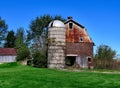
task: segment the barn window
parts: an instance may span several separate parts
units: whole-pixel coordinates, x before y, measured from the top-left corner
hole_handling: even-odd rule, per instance
[[[69,29],[72,29],[73,25],[73,23],[69,23]]]
[[[80,42],[83,42],[83,37],[80,37]]]
[[[88,58],[88,62],[91,62],[91,58]]]

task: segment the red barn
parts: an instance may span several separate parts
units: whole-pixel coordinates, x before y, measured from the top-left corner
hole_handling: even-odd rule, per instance
[[[94,44],[87,32],[84,26],[76,22],[71,18],[73,17],[68,17],[68,21],[65,22],[66,30],[66,61],[65,59],[66,63],[66,66],[73,66],[83,68],[93,68],[93,48]]]

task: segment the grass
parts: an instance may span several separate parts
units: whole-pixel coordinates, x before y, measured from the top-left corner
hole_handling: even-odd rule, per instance
[[[34,68],[32,67],[19,65],[18,63],[7,63],[9,64],[4,64],[0,65],[0,88],[119,88],[120,86],[120,74],[111,74],[95,73],[90,71],[74,72],[68,71],[64,71],[52,69],[38,68]]]

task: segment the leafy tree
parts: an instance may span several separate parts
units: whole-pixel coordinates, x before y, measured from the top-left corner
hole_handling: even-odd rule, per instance
[[[5,34],[7,33],[7,29],[8,27],[6,23],[5,24],[5,20],[1,19],[1,16],[0,18],[0,47],[2,47],[2,42],[5,38]]]
[[[4,45],[4,47],[9,48],[13,48],[15,45],[15,37],[13,29],[12,31],[9,31],[5,41],[6,41]]]
[[[112,60],[116,55],[116,51],[111,49],[112,48],[106,45],[100,45],[99,47],[98,45],[97,51],[95,57],[97,59],[105,59]]]
[[[16,37],[15,46],[17,48],[21,47],[21,45],[25,43],[25,39],[24,28],[21,27],[17,29]]]
[[[53,17],[49,15],[42,15],[44,16],[36,17],[36,19],[31,22],[30,26],[30,30],[26,32],[28,33],[27,38],[27,39],[32,46],[32,49],[34,47],[36,49],[41,50],[41,48],[43,48],[45,44],[47,35],[47,29],[48,25],[52,20],[56,20],[56,19],[64,21],[66,20],[60,16],[57,16]]]
[[[46,68],[47,66],[47,56],[43,53],[40,52],[36,50],[33,54],[34,55],[32,55],[34,59],[33,60],[33,66],[36,67]],[[43,50],[43,52],[44,52],[44,51]]]
[[[20,28],[17,30],[16,37],[15,46],[17,50],[17,60],[20,61],[27,59],[30,59],[30,52],[27,44],[26,41],[25,35],[24,28]]]
[[[59,20],[63,22],[65,22],[67,20],[65,19],[61,16],[60,15],[56,15],[57,16],[53,17],[53,20]]]
[[[30,53],[29,49],[26,44],[22,44],[21,47],[20,46],[17,50],[17,61],[21,61],[26,59],[30,59],[29,56],[30,58]]]

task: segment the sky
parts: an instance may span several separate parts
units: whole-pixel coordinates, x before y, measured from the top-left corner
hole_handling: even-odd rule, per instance
[[[94,42],[95,44],[94,51],[96,51],[96,48],[100,45],[102,44],[109,45],[112,49],[117,51],[117,54],[120,54],[120,12],[120,0],[0,0],[0,14],[1,18],[5,20],[5,21],[8,25],[8,29],[16,31],[19,27],[22,27],[27,30],[29,29],[29,26],[32,20],[34,20],[37,16],[41,16],[45,14],[50,14],[51,16],[60,15],[64,18],[66,18],[66,20],[68,16],[72,16],[74,21],[75,21],[83,25],[87,30],[87,31]]]

